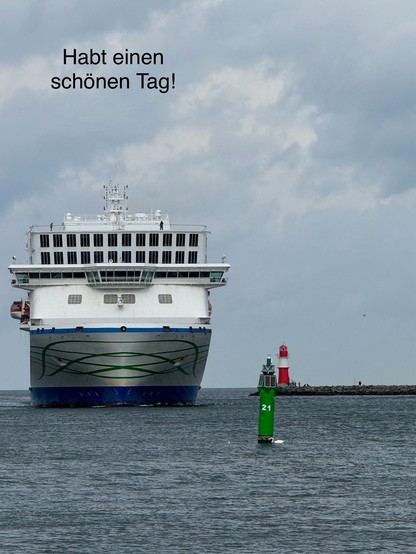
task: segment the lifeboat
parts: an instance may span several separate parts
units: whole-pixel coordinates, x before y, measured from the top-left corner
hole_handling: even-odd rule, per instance
[[[27,322],[30,317],[30,306],[29,301],[19,300],[14,300],[10,308],[10,314],[12,318],[20,320],[22,322]]]
[[[22,301],[13,301],[13,302],[10,308],[10,314],[12,318],[21,320],[20,319],[22,314]]]

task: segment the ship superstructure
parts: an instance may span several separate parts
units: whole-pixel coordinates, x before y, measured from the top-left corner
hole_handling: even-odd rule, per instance
[[[207,262],[207,228],[200,225],[172,225],[167,215],[158,210],[150,214],[141,213],[129,214],[127,206],[127,190],[111,185],[105,187],[105,208],[102,214],[95,216],[65,214],[63,225],[32,226],[27,233],[28,264],[13,263],[9,268],[13,276],[12,286],[28,291],[26,297],[13,303],[11,316],[20,319],[20,328],[30,333],[30,385],[32,404],[42,406],[65,406],[167,404],[191,404],[195,402],[203,376],[211,338],[211,306],[209,300],[210,289],[225,285],[229,264],[223,263],[211,264]]]

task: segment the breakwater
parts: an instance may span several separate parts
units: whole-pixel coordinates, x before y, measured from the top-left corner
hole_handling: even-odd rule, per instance
[[[276,391],[276,395],[291,395],[296,396],[300,395],[311,396],[321,396],[325,395],[329,396],[338,395],[416,395],[416,385],[355,385],[347,386],[343,385],[327,386],[308,386],[310,385],[298,386],[290,385],[288,386],[277,386]],[[258,391],[251,394],[254,396],[258,395]]]

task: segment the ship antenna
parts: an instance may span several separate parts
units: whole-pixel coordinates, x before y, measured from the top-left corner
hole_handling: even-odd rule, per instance
[[[127,185],[123,186],[123,192],[120,191],[120,184],[112,185],[111,180],[108,185],[105,185],[105,211],[109,220],[114,223],[117,228],[122,228],[126,218],[127,206],[127,200],[128,198],[126,193]]]

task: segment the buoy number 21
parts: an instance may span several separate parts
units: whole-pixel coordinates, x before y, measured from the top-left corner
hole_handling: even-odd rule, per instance
[[[261,406],[261,410],[264,411],[271,411],[271,405],[263,404]]]

